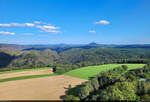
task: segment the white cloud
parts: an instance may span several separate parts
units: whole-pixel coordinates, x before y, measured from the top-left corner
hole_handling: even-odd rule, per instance
[[[54,30],[42,30],[42,32],[53,33],[60,33],[60,31]]]
[[[93,23],[96,24],[101,24],[105,25],[110,24],[110,22],[105,20],[100,20],[100,21]]]
[[[10,27],[12,25],[8,24],[0,24],[0,27]]]
[[[30,27],[36,26],[34,25],[36,24],[29,23],[25,23],[25,26]]]
[[[24,35],[32,35],[32,33],[24,33]]]
[[[55,29],[59,29],[59,27],[52,26],[46,25],[42,25],[44,26],[37,26],[37,28],[39,28],[43,30],[48,29],[52,29],[50,30]]]
[[[39,26],[36,27],[42,30],[42,32],[55,33],[59,33],[61,32],[56,30],[56,29],[60,29],[60,27],[56,27],[51,25],[42,25],[44,26],[39,25]]]
[[[0,24],[0,27],[8,27],[6,28],[13,27],[33,27],[38,28],[43,32],[56,33],[60,33],[60,31],[56,30],[61,28],[59,27],[57,27],[50,24],[43,23],[39,21],[34,21],[34,23],[14,23],[4,24]],[[1,34],[5,34],[14,35],[14,33],[6,32],[1,32]],[[24,35],[33,35],[30,33],[24,33]]]
[[[0,34],[7,35],[15,35],[15,33],[11,32],[0,31]]]
[[[94,30],[89,30],[89,33],[93,33],[92,34],[97,32]]]
[[[34,21],[34,24],[41,24],[41,22],[39,21]]]
[[[35,25],[36,24],[30,23],[21,23],[23,24],[17,23],[12,23],[8,24],[0,24],[0,27],[34,27]]]

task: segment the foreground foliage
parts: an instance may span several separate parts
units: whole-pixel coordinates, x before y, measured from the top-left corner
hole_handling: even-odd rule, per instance
[[[146,101],[150,99],[150,64],[148,64],[143,67],[144,68],[129,70],[127,70],[127,66],[124,66],[109,70],[105,72],[102,72],[96,76],[91,78],[90,80],[82,84],[77,86],[70,89],[66,92],[67,97],[63,100],[67,100],[69,99],[68,96],[79,98],[81,100],[87,101],[91,100],[102,101],[114,101],[118,100],[135,101]],[[72,98],[71,100],[73,100]]]

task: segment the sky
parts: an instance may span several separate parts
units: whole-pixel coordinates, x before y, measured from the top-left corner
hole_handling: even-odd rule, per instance
[[[94,42],[101,44],[150,44],[150,0],[0,0],[0,43],[19,44],[57,44],[61,43],[72,44],[84,44]]]

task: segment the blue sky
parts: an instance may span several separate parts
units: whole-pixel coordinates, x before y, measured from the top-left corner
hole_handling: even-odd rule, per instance
[[[24,44],[56,44],[60,43],[75,44],[82,44],[86,43],[95,42],[103,44],[146,44],[150,43],[150,0],[0,0],[0,43]]]

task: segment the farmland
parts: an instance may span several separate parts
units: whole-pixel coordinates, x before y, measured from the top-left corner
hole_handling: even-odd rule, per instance
[[[81,84],[81,82],[87,81],[85,80],[71,77],[69,76],[62,75],[58,76],[44,77],[38,78],[22,80],[12,81],[0,83],[0,91],[1,95],[0,96],[0,100],[59,100],[61,99],[60,96],[65,95],[65,92],[68,88],[68,86],[70,83],[72,87],[76,85]]]
[[[132,69],[141,68],[146,64],[106,64],[106,65],[92,66],[85,67],[78,69],[70,71],[65,73],[65,75],[69,75],[70,76],[84,79],[88,79],[88,77],[91,77],[100,73],[100,72],[105,71],[112,69],[116,67],[118,67],[122,65],[127,65],[129,70]]]
[[[127,65],[129,69],[141,68],[145,64],[108,64],[104,65],[92,66],[85,67],[67,72],[62,75],[58,75],[54,73],[50,73],[51,68],[43,68],[20,70],[18,72],[18,70],[3,72],[0,74],[2,79],[0,79],[1,85],[0,83],[0,88],[3,90],[0,90],[1,96],[0,95],[0,100],[10,100],[8,99],[15,100],[29,100],[27,99],[34,100],[32,99],[41,100],[57,100],[61,99],[61,96],[65,95],[65,91],[67,90],[69,85],[73,86],[72,87],[82,83],[83,82],[87,81],[88,77],[94,76],[100,72],[109,70],[122,65]],[[6,92],[8,93],[3,93]],[[18,94],[21,93],[23,94]]]
[[[20,69],[16,70],[4,71],[0,72],[0,74],[7,74],[11,73],[20,72],[31,71],[35,71],[44,70],[48,70],[52,68],[50,67],[44,67],[40,68],[32,68]]]

